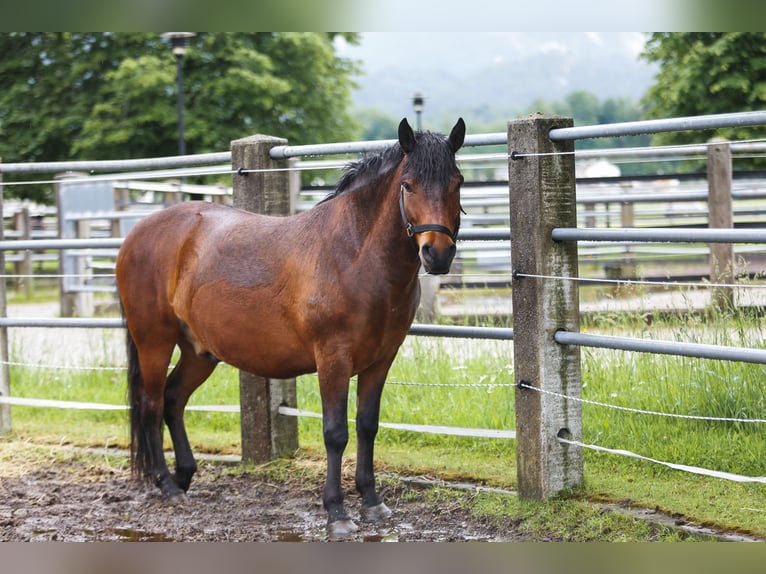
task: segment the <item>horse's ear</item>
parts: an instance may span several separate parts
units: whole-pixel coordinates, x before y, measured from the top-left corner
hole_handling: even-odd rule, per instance
[[[413,131],[406,118],[403,118],[398,127],[398,135],[399,143],[404,152],[408,154],[411,153],[415,146],[415,136]]]
[[[466,126],[464,120],[460,117],[457,122],[453,128],[449,136],[448,141],[454,154],[463,144],[466,130]]]

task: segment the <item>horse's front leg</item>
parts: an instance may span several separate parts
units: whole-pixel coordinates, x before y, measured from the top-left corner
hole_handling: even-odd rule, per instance
[[[347,410],[350,367],[344,368],[332,359],[326,362],[330,368],[325,369],[318,365],[318,372],[323,414],[323,435],[327,458],[327,470],[325,486],[323,494],[323,503],[328,515],[327,529],[333,535],[345,535],[358,530],[358,526],[347,515],[343,501],[344,497],[341,485],[341,466],[343,453],[348,442],[348,427]]]
[[[358,375],[358,383],[357,418],[357,450],[356,487],[362,498],[361,517],[367,521],[374,522],[387,518],[391,515],[391,511],[377,494],[374,471],[374,442],[378,431],[381,395],[391,361],[375,366]]]

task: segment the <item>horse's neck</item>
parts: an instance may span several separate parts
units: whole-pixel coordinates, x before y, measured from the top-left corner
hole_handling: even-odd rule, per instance
[[[360,241],[359,249],[367,252],[358,254],[363,257],[368,256],[374,261],[384,261],[384,266],[391,276],[409,282],[417,275],[420,265],[417,249],[413,239],[407,237],[398,204],[398,191],[389,177],[374,184],[351,192],[346,198],[350,203],[342,209],[349,210],[345,217],[350,217],[352,211]]]

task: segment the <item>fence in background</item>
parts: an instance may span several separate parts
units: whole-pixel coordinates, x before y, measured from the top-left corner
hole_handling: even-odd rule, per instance
[[[23,240],[62,237],[96,238],[123,237],[135,221],[152,211],[190,196],[231,204],[232,189],[221,186],[136,180],[100,181],[99,206],[87,200],[95,193],[88,177],[69,174],[56,179],[57,208],[46,209],[12,202],[5,211],[6,238]],[[707,226],[710,218],[706,177],[651,177],[577,177],[578,225],[584,227],[676,227]],[[462,190],[462,203],[466,212],[461,225],[461,243],[450,275],[431,279],[430,299],[424,298],[422,318],[434,319],[440,316],[438,287],[510,287],[509,263],[510,251],[508,181],[468,181]],[[48,251],[21,250],[7,254],[6,260],[14,263],[14,284],[29,294],[42,271],[60,282],[61,316],[91,316],[95,310],[94,293],[114,293],[113,268],[116,249],[95,250],[67,250],[59,254]],[[609,280],[620,279],[691,280],[706,276],[715,282],[708,266],[710,247],[703,245],[666,245],[599,241],[579,243],[580,266],[587,266],[589,274]],[[729,186],[715,185],[713,189],[723,191],[723,201],[731,201],[734,227],[766,226],[766,212],[762,201],[766,196],[766,181],[761,173],[721,174],[722,182],[729,181]],[[706,145],[675,149],[589,150],[577,154],[578,162],[607,157],[619,161],[707,158]],[[307,210],[328,193],[330,186],[300,188],[299,170],[338,169],[342,160],[290,160],[290,190],[294,211]],[[501,160],[507,176],[507,154],[464,154],[459,157],[462,170],[476,177],[497,176]],[[747,268],[740,264],[733,273],[753,276],[766,273],[766,248],[757,244],[738,244],[731,255],[736,261],[747,260]],[[730,146],[732,156],[766,152],[766,143],[735,143]],[[98,298],[100,305],[114,304],[116,300]],[[230,171],[230,166],[214,166],[217,171]],[[711,170],[711,178],[721,171],[720,167]],[[679,276],[681,264],[687,272]]]
[[[578,229],[572,140],[594,133],[614,135],[615,126],[573,128],[571,119],[536,117],[510,122],[508,133],[502,136],[508,145],[509,183],[511,209],[514,330],[503,335],[514,340],[519,490],[524,497],[545,498],[582,481],[582,442],[580,366],[579,347],[588,345],[645,351],[712,357],[705,345],[674,349],[662,342],[636,340],[632,342],[598,339],[579,333],[578,284],[578,241],[678,241],[700,243],[764,242],[766,237],[761,230],[674,230],[667,234],[660,229]],[[619,127],[621,135],[658,129],[694,129],[766,123],[766,113],[681,118],[671,123],[640,122]],[[289,147],[270,143],[268,154],[251,151],[260,161],[231,158],[235,184],[244,170],[272,169],[282,159],[310,153],[331,153],[327,148],[314,146]],[[245,415],[246,404],[242,404],[243,416],[270,427],[281,424],[289,435],[291,425],[278,422],[290,408],[290,382],[269,382],[265,385],[270,411],[266,417]],[[243,423],[243,454],[248,440],[269,441],[253,445],[252,458],[277,451],[281,442],[293,440],[288,436],[276,442],[268,429],[246,429]],[[728,353],[725,348],[720,359],[765,362],[761,352]],[[497,144],[500,137],[496,134],[466,138],[467,145]],[[380,143],[351,145],[354,151],[366,151]],[[263,200],[248,196],[244,201],[255,202],[254,210],[264,209]],[[719,271],[728,267],[718,255],[711,258]],[[242,141],[242,146],[263,145],[263,141]],[[706,148],[728,148],[727,144],[716,143]],[[486,234],[496,238],[504,231]],[[3,361],[7,366],[7,342]],[[274,189],[286,187],[275,183]]]

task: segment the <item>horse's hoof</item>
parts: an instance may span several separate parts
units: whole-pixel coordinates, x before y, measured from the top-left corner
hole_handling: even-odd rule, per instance
[[[328,523],[327,530],[331,537],[339,537],[346,536],[355,532],[360,528],[350,519],[344,519]]]
[[[176,493],[169,495],[165,498],[166,503],[173,506],[183,506],[189,503],[189,499],[186,493],[181,491],[181,492]]]
[[[391,516],[392,512],[386,505],[386,504],[382,502],[374,506],[361,508],[360,513],[363,520],[370,522],[376,522],[387,518]]]

